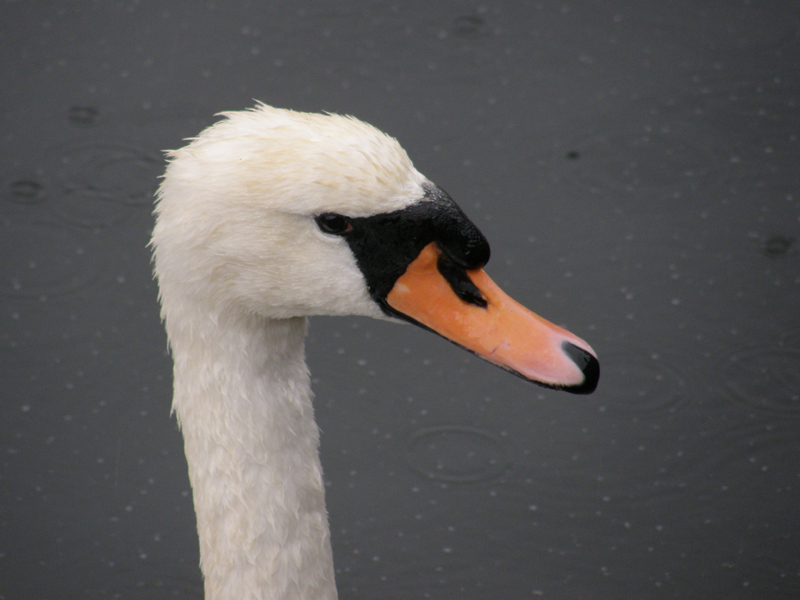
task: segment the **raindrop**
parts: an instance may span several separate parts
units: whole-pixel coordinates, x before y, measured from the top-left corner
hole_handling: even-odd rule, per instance
[[[98,115],[98,109],[88,106],[71,106],[68,110],[67,114],[69,121],[76,125],[83,127],[87,127],[93,125]]]
[[[22,179],[13,181],[9,184],[10,200],[17,204],[38,204],[44,201],[46,196],[44,188],[38,181],[31,179]]]
[[[487,27],[484,19],[475,15],[469,15],[456,18],[451,24],[450,31],[453,36],[467,39],[480,37],[487,34]]]
[[[773,235],[764,242],[762,249],[763,254],[769,257],[775,257],[785,255],[791,250],[794,240],[786,236],[780,235]]]

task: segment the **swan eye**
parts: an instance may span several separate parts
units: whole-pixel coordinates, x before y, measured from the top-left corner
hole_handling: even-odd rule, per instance
[[[319,227],[323,232],[336,235],[342,235],[352,230],[352,226],[349,218],[335,213],[324,213],[316,216],[316,221]]]

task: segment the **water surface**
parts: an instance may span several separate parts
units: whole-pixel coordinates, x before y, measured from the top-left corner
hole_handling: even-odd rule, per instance
[[[153,192],[163,169],[162,153],[213,122],[215,112],[251,107],[254,98],[279,106],[354,114],[399,138],[421,172],[449,191],[489,238],[494,254],[487,270],[512,296],[587,339],[600,355],[603,378],[595,395],[580,398],[531,386],[417,329],[361,319],[314,319],[307,349],[314,379],[340,598],[763,599],[800,598],[800,445],[800,148],[800,12],[793,2],[624,2],[583,0],[571,3],[382,2],[58,3],[5,2],[0,14],[3,95],[0,179],[0,367],[4,399],[0,408],[0,598],[201,598],[193,509],[179,431],[170,415],[171,373],[147,252]]]

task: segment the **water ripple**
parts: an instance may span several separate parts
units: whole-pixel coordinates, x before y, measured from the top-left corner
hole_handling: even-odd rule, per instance
[[[797,339],[797,334],[785,337],[774,344],[754,345],[735,349],[721,359],[719,367],[725,382],[724,387],[732,400],[758,413],[788,417],[800,417],[800,344]]]
[[[626,413],[675,412],[686,402],[685,390],[686,378],[680,359],[642,348],[627,351],[624,355],[611,353],[603,356],[603,378],[608,381],[616,380],[616,385],[608,388],[617,390],[617,394],[610,396],[600,409],[604,411]]]
[[[127,144],[91,141],[70,145],[59,150],[61,160],[54,177],[62,193],[53,202],[53,208],[57,214],[71,223],[87,227],[107,227],[115,224],[126,217],[132,207],[151,206],[159,175],[163,168],[163,161],[157,156]]]
[[[102,191],[86,188],[65,189],[62,194],[54,201],[53,208],[55,213],[70,223],[89,228],[110,227],[124,221],[130,214],[130,209],[124,205],[114,201],[113,197]]]
[[[700,522],[716,519],[719,506],[730,501],[738,494],[753,493],[757,489],[790,490],[797,475],[796,465],[799,458],[795,431],[786,424],[761,422],[745,417],[733,418],[729,416],[710,423],[700,418],[694,420],[699,426],[694,429],[689,425],[682,428],[682,434],[673,436],[640,426],[642,433],[639,447],[598,449],[597,439],[587,440],[585,444],[574,443],[572,455],[553,456],[541,462],[532,481],[540,502],[546,502],[564,513],[613,511],[623,515],[643,506],[656,516],[660,511],[669,512],[668,506],[680,506],[684,518]]]
[[[455,425],[425,428],[411,435],[406,451],[406,462],[413,469],[429,479],[457,483],[474,483],[492,480],[500,476],[511,467],[513,456],[512,449],[503,439],[488,432],[476,428]]]

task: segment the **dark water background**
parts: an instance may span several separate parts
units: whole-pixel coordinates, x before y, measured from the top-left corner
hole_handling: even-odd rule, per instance
[[[170,415],[171,370],[146,248],[162,154],[213,122],[215,112],[250,107],[255,98],[278,106],[354,114],[399,138],[421,172],[449,191],[493,243],[489,273],[514,297],[587,339],[601,356],[600,390],[586,399],[532,387],[415,328],[357,319],[314,319],[309,341],[341,599],[495,598],[612,599],[800,599],[800,3],[779,0],[639,2],[577,0],[573,2],[3,2],[0,6],[0,576],[0,599],[199,598],[202,594],[192,505],[179,431]]]

